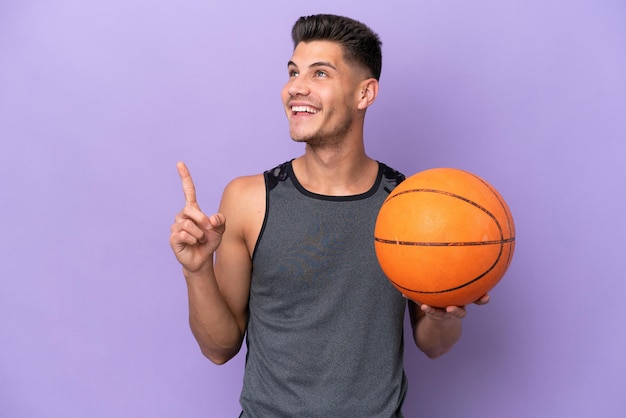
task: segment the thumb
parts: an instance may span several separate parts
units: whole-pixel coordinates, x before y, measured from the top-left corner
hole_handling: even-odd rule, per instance
[[[218,213],[210,216],[209,217],[209,222],[207,226],[207,230],[212,230],[218,233],[222,234],[225,230],[225,226],[226,220],[224,215],[220,213]]]

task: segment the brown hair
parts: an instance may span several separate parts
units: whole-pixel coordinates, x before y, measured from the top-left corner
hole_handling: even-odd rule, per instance
[[[319,40],[325,40],[339,43],[343,48],[346,62],[354,63],[368,70],[371,76],[379,81],[382,67],[382,59],[381,42],[379,36],[363,23],[347,17],[327,14],[320,14],[309,16],[303,16],[297,20],[292,29],[292,38],[295,49],[300,42],[307,42]]]

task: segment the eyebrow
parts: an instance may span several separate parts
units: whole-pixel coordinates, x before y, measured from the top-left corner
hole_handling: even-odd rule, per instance
[[[334,69],[332,70],[337,70],[337,68],[329,62],[321,61],[317,62],[315,62],[310,65],[309,64],[309,68],[322,67],[328,67]],[[290,60],[287,65],[289,67],[293,66],[297,68],[298,67],[294,62]]]

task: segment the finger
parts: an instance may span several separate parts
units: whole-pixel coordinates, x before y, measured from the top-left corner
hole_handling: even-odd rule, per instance
[[[180,211],[176,218],[175,217],[176,222],[187,219],[191,220],[195,223],[201,228],[208,230],[213,229],[210,218],[205,214],[201,211],[197,205],[186,205],[181,212]]]
[[[187,206],[188,205],[197,205],[196,192],[194,184],[189,171],[186,165],[182,162],[177,162],[177,170],[182,182],[182,186]]]
[[[220,213],[218,213],[213,215],[209,216],[208,221],[209,221],[208,226],[210,226],[206,229],[212,229],[219,233],[223,233],[225,228],[225,216]]]
[[[465,317],[466,313],[466,309],[464,307],[456,306],[451,306],[446,308],[446,312],[456,317],[461,319]]]
[[[195,246],[203,243],[198,239],[198,238],[188,232],[188,231],[183,230],[171,233],[170,240],[170,245],[172,249],[176,252],[180,252],[189,246]]]
[[[432,307],[432,306],[424,304],[420,304],[420,310],[426,314],[432,315],[443,314],[445,311],[445,309],[441,308]]]
[[[484,305],[490,302],[490,296],[487,294],[485,294],[479,299],[475,302],[474,303],[478,305]]]
[[[174,243],[178,237],[181,243],[191,245],[202,244],[206,242],[206,232],[195,223],[189,219],[185,219],[173,224],[171,228],[171,237]]]

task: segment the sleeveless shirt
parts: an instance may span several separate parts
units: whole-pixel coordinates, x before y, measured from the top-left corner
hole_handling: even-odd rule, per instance
[[[254,252],[249,304],[249,317],[246,337],[247,353],[243,386],[240,401],[243,410],[242,417],[300,418],[309,417],[401,417],[401,407],[408,388],[403,366],[403,323],[406,301],[387,279],[377,262],[373,239],[375,223],[379,208],[392,189],[404,179],[403,175],[381,163],[375,183],[368,192],[358,195],[341,197],[320,195],[308,191],[298,182],[289,161],[264,173],[266,188],[266,214]]]

